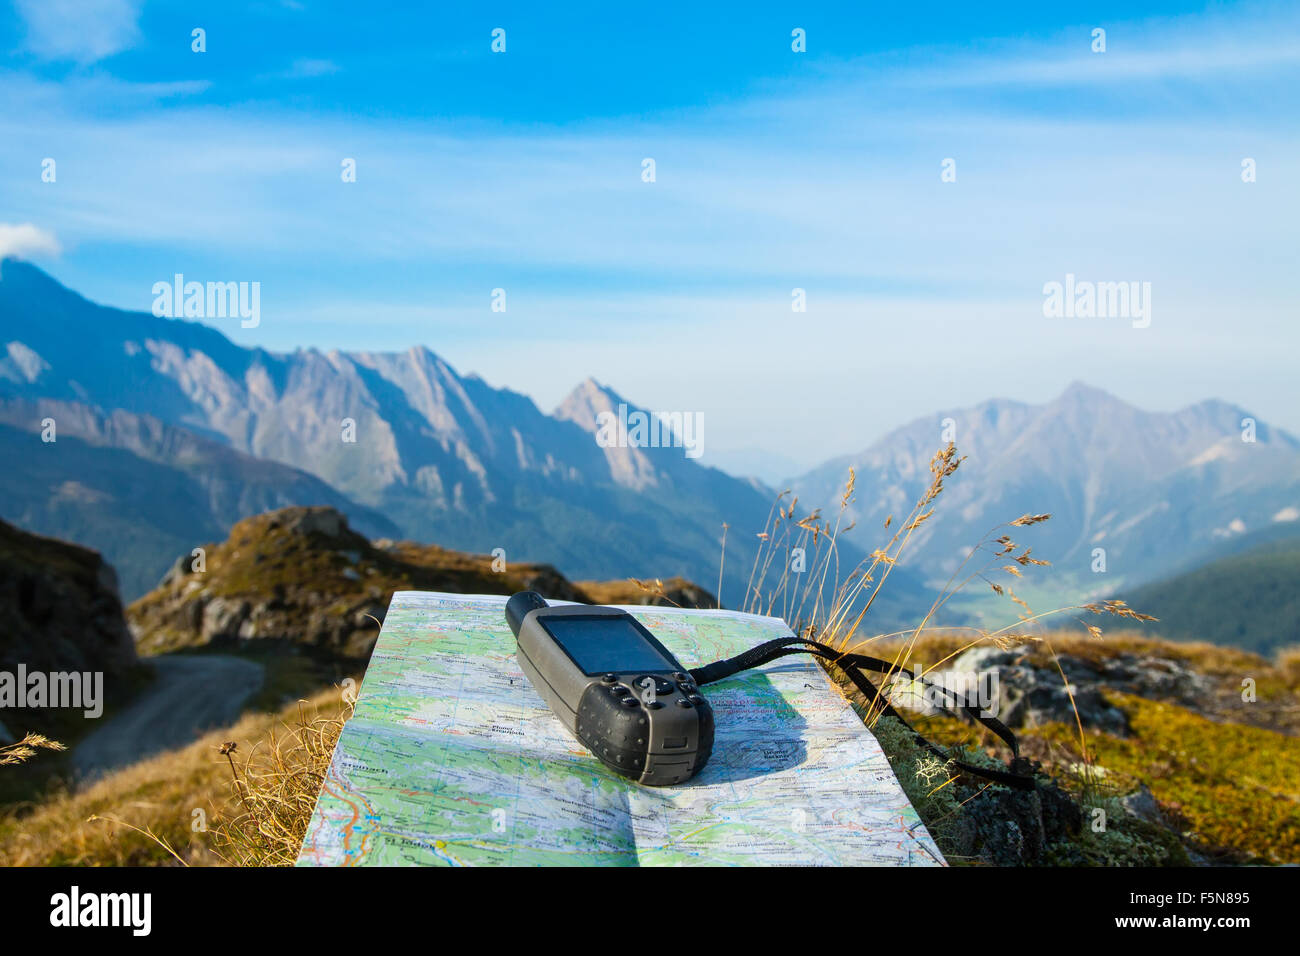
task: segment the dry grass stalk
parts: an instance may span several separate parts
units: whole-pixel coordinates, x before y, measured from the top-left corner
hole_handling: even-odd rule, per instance
[[[917,625],[904,631],[861,635],[870,610],[917,530],[932,518],[946,482],[964,462],[951,442],[931,457],[929,482],[908,515],[897,526],[889,540],[840,578],[838,539],[854,525],[841,526],[856,491],[856,474],[851,468],[834,524],[824,521],[817,510],[800,518],[796,499],[785,505],[789,490],[778,495],[760,538],[760,546],[751,574],[743,610],[771,614],[776,609],[796,634],[826,642],[846,653],[859,652],[873,642],[889,643],[892,667],[880,683],[880,694],[868,704],[865,722],[872,727],[884,711],[901,667],[923,674],[913,661],[915,647],[922,634],[948,630],[964,636],[953,650],[929,668],[934,671],[972,647],[987,643],[1003,648],[1042,640],[1033,630],[1047,617],[1075,611],[1139,621],[1156,620],[1118,600],[1068,606],[1037,613],[1008,584],[1032,568],[1050,566],[1012,539],[1010,531],[1034,526],[1050,520],[1051,514],[1027,513],[992,529],[979,540],[949,578]],[[950,599],[977,580],[1018,607],[1016,623],[992,630],[965,625],[944,626],[933,623]],[[795,548],[812,545],[812,558],[799,586],[791,583],[790,558]],[[785,557],[782,569],[769,583],[769,575],[778,555]],[[1101,638],[1100,626],[1080,620],[1093,638]],[[886,531],[895,525],[893,514],[884,521]],[[831,597],[827,600],[827,581],[834,582]],[[1082,739],[1082,723],[1075,712]]]
[[[236,763],[237,743],[228,742],[219,749],[231,767],[231,793],[237,800],[235,813],[218,821],[214,829],[218,851],[229,864],[240,866],[290,866],[295,862],[322,787],[338,739],[347,720],[351,717],[353,704],[346,695],[336,708],[311,708],[307,701],[300,701],[296,722],[281,721],[264,739],[254,744],[242,762]]]
[[[62,744],[39,734],[29,733],[20,740],[8,745],[0,746],[0,766],[13,765],[23,763],[37,754],[39,750],[63,751],[67,748]]]

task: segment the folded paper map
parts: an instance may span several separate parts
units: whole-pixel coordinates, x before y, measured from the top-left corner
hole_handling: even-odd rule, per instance
[[[942,856],[907,799],[875,739],[812,658],[787,658],[707,686],[717,722],[711,763],[685,785],[647,788],[612,773],[569,735],[525,678],[516,660],[514,639],[504,619],[504,597],[397,591],[393,597],[353,715],[341,734],[299,857],[299,865],[942,865]],[[726,658],[791,631],[780,619],[733,612],[627,607],[688,668]]]

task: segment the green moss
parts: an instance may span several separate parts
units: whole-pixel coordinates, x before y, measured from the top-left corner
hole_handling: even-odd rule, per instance
[[[906,795],[950,864],[968,863],[973,827],[975,844],[981,842],[979,828],[988,818],[977,801],[1008,791],[997,785],[985,786],[960,777],[950,783],[937,758],[916,741],[915,735],[894,718],[879,718],[872,729]],[[1117,794],[1102,794],[1076,780],[1067,780],[1066,794],[1078,805],[1083,826],[1048,843],[1038,864],[1061,866],[1143,866],[1186,865],[1191,861],[1176,833],[1133,817],[1121,804]],[[1006,769],[980,747],[956,742],[970,740],[970,729],[951,717],[927,720],[926,733],[933,739],[946,736],[953,744],[949,752],[960,761],[992,769]],[[1040,777],[1042,784],[1050,786],[1050,778]]]
[[[943,786],[950,777],[936,758],[916,742],[915,735],[894,718],[878,719],[872,729],[906,795],[945,857],[957,856],[959,852],[955,831],[959,808],[958,787],[951,785]]]
[[[1090,737],[1088,744],[1094,761],[1118,778],[1116,783],[1145,784],[1163,807],[1185,821],[1190,839],[1211,854],[1233,861],[1300,863],[1300,815],[1295,794],[1300,793],[1300,746],[1293,737],[1261,728],[1209,720],[1175,705],[1123,694],[1108,694],[1108,699],[1127,714],[1133,734],[1122,738],[1100,733]],[[1072,728],[1052,724],[1033,733],[1070,753],[1077,753],[1078,739]]]

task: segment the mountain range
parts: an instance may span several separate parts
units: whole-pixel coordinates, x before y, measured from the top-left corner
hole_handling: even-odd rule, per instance
[[[722,602],[738,607],[776,492],[756,479],[738,478],[688,457],[680,447],[604,447],[597,439],[599,416],[633,404],[592,378],[581,383],[548,415],[524,395],[460,373],[426,347],[395,353],[298,350],[288,354],[240,346],[205,324],[110,308],[89,302],[29,263],[0,260],[0,446],[12,465],[0,480],[0,516],[30,530],[96,547],[118,570],[127,600],[143,594],[190,548],[221,539],[238,520],[267,510],[308,504],[335,507],[367,538],[406,538],[482,554],[504,548],[506,559],[551,563],[578,579],[685,577],[712,590],[717,582],[724,522],[728,527]],[[859,526],[842,542],[841,568],[886,540],[885,518],[905,516],[929,480],[928,460],[950,439],[968,459],[948,483],[936,515],[917,530],[875,613],[878,628],[913,624],[969,550],[995,526],[1027,512],[1052,513],[1052,520],[1016,538],[1055,565],[1017,591],[1060,605],[1114,594],[1192,569],[1252,535],[1300,536],[1300,442],[1239,407],[1216,398],[1173,412],[1142,411],[1101,390],[1077,382],[1044,405],[995,398],[972,408],[940,411],[895,430],[860,453],[833,459],[788,482],[804,508],[835,515],[851,467],[857,490],[845,517]],[[987,616],[984,602],[954,601],[947,624]],[[56,422],[57,442],[41,442],[42,421]]]
[[[355,528],[371,536],[401,536],[483,554],[504,548],[507,560],[545,561],[586,579],[683,576],[717,586],[724,522],[730,526],[722,599],[738,605],[773,495],[757,482],[738,479],[688,458],[681,447],[602,447],[596,440],[598,415],[631,403],[589,378],[550,415],[526,397],[459,373],[427,347],[392,353],[301,350],[285,355],[237,345],[208,325],[93,305],[30,264],[10,258],[0,263],[0,436],[15,463],[0,514],[33,531],[88,543],[120,567],[128,599],[148,590],[181,552],[221,536],[239,517],[290,505],[330,505],[349,515]],[[46,417],[56,420],[56,443],[43,443],[35,437]]]
[[[838,501],[849,467],[856,471],[856,494],[848,514],[861,523],[878,528],[888,515],[905,515],[929,480],[928,461],[941,440],[951,437],[966,460],[947,485],[935,517],[917,529],[901,564],[918,570],[932,586],[940,586],[993,527],[1028,512],[1052,514],[1050,521],[1030,529],[1013,529],[1015,540],[1054,565],[1039,576],[1052,600],[1071,604],[1160,579],[1219,556],[1233,541],[1270,529],[1283,538],[1300,534],[1300,441],[1233,404],[1211,399],[1174,412],[1142,411],[1099,389],[1075,382],[1053,401],[1038,405],[996,398],[971,408],[940,412],[899,428],[858,454],[836,458],[789,482],[803,500],[829,507]]]

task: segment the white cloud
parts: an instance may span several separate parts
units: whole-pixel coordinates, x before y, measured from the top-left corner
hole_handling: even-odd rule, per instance
[[[27,48],[42,58],[54,60],[72,60],[82,64],[96,62],[132,46],[139,37],[140,0],[16,0],[16,9],[27,30]]]
[[[60,244],[51,232],[41,229],[30,223],[16,224],[0,223],[0,258],[12,256],[23,257],[32,254],[60,255],[61,250]]]

